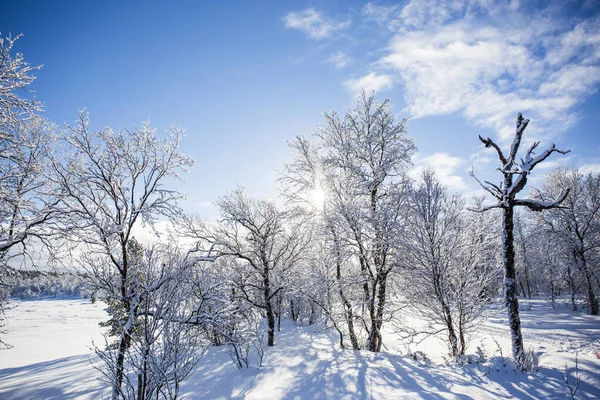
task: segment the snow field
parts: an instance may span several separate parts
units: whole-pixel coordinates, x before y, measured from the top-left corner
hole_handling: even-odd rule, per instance
[[[442,356],[446,353],[444,344],[436,338],[429,338],[410,350],[421,350],[432,361],[414,360],[405,354],[407,349],[388,331],[384,337],[387,350],[379,354],[339,349],[336,332],[313,326],[296,326],[288,321],[283,321],[281,332],[277,332],[275,347],[267,349],[261,369],[255,365],[241,371],[234,366],[224,348],[210,348],[199,364],[197,370],[182,386],[181,394],[188,399],[483,399],[511,398],[558,399],[570,398],[564,379],[565,363],[573,375],[576,353],[581,379],[576,398],[591,399],[600,398],[600,361],[594,352],[600,351],[600,318],[570,311],[560,304],[555,311],[543,300],[521,300],[521,315],[526,347],[532,349],[539,357],[539,371],[526,374],[518,372],[507,357],[510,353],[510,338],[503,312],[485,322],[469,348],[469,354],[475,354],[477,345],[484,350],[485,360],[464,365],[446,364]],[[99,344],[104,342],[97,322],[107,318],[101,302],[92,305],[89,300],[69,299],[50,299],[46,300],[12,301],[13,308],[8,312],[7,334],[3,338],[14,347],[0,352],[0,399],[97,399],[106,397],[111,393],[89,361],[95,356],[90,348],[92,339]],[[502,349],[501,357],[496,341]]]

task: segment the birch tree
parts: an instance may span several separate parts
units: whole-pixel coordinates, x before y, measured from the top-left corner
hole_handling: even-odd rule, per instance
[[[135,226],[145,224],[152,228],[159,216],[169,218],[181,213],[176,203],[182,196],[164,185],[171,179],[179,179],[181,174],[194,164],[192,159],[177,151],[183,132],[180,128],[171,128],[162,139],[146,122],[139,128],[129,131],[114,131],[109,128],[95,132],[89,132],[89,118],[81,112],[77,124],[68,128],[69,132],[64,139],[65,150],[63,163],[54,163],[57,180],[65,192],[65,206],[64,211],[69,218],[63,228],[64,238],[78,243],[82,256],[83,265],[104,290],[106,299],[115,303],[112,315],[118,316],[118,343],[114,365],[113,398],[123,398],[122,386],[125,356],[130,347],[134,325],[139,306],[137,287],[137,277],[130,263],[128,247]]]
[[[544,201],[537,199],[518,199],[516,195],[525,188],[529,175],[535,167],[555,152],[562,154],[567,154],[571,150],[559,150],[554,144],[536,156],[535,152],[540,142],[535,142],[526,150],[524,158],[519,159],[517,154],[521,143],[524,131],[529,123],[529,119],[524,119],[520,112],[516,120],[516,132],[506,156],[498,145],[489,138],[478,137],[486,148],[492,148],[496,151],[499,161],[499,170],[502,175],[502,180],[499,186],[488,181],[479,181],[471,171],[471,174],[483,188],[496,199],[496,203],[476,209],[475,211],[483,212],[495,208],[502,209],[502,253],[504,269],[504,290],[505,304],[507,308],[512,347],[512,355],[519,368],[524,368],[525,356],[518,305],[518,291],[515,270],[514,227],[514,207],[523,206],[534,211],[540,211],[558,207],[566,198],[568,190],[563,192],[555,199],[548,201]]]
[[[54,140],[55,126],[37,115],[42,109],[41,104],[34,99],[34,92],[28,88],[35,78],[33,72],[40,68],[29,65],[21,53],[15,53],[13,47],[19,37],[0,37],[0,326],[4,317],[4,309],[8,300],[9,290],[6,280],[6,269],[11,259],[19,258],[30,263],[34,260],[34,253],[40,249],[40,244],[51,245],[49,226],[57,216],[57,204],[60,200],[59,193],[46,177]]]
[[[221,198],[216,202],[221,214],[221,221],[217,224],[208,224],[193,216],[188,216],[180,222],[182,235],[198,241],[197,246],[205,248],[207,256],[215,258],[230,257],[236,259],[239,263],[237,267],[239,280],[234,288],[237,297],[241,298],[263,312],[266,317],[268,326],[268,345],[273,346],[275,342],[276,314],[276,296],[286,289],[286,277],[302,260],[308,247],[309,239],[302,234],[303,230],[298,226],[290,225],[291,221],[285,212],[279,210],[274,203],[265,200],[249,198],[239,187],[229,195]]]
[[[365,313],[364,318],[360,318],[367,333],[366,348],[372,351],[380,351],[382,344],[381,330],[388,307],[388,279],[391,273],[402,265],[395,244],[403,226],[403,212],[406,205],[405,196],[408,183],[405,172],[416,147],[406,133],[406,121],[396,121],[389,101],[377,102],[373,95],[368,96],[363,92],[354,108],[341,117],[335,112],[325,114],[325,124],[314,133],[315,144],[312,156],[305,152],[309,149],[299,138],[296,143],[297,157],[295,161],[300,167],[300,174],[288,173],[287,180],[294,191],[304,198],[319,194],[326,229],[331,236],[332,252],[336,254],[336,276],[340,283],[350,278],[362,293],[358,305]],[[344,289],[338,293],[346,311],[348,327],[351,332],[356,309]]]
[[[600,249],[600,176],[591,174],[583,175],[576,169],[568,169],[561,168],[551,171],[538,194],[539,201],[547,201],[562,192],[569,191],[561,207],[544,214],[540,218],[546,231],[550,234],[557,235],[570,257],[573,270],[578,271],[582,276],[586,291],[586,296],[590,314],[598,316],[599,308],[596,293],[596,287],[600,287],[600,281],[598,277],[598,266],[593,264],[593,254]]]
[[[404,271],[401,283],[409,307],[428,324],[418,332],[427,335],[445,331],[446,339],[451,356],[456,357],[464,354],[468,341],[467,336],[482,318],[490,300],[491,288],[496,277],[496,264],[490,256],[493,252],[494,248],[488,223],[484,218],[473,216],[469,218],[463,212],[464,201],[460,195],[449,193],[437,179],[433,171],[425,170],[422,175],[421,181],[411,193],[410,199],[411,211],[403,247],[410,266]]]

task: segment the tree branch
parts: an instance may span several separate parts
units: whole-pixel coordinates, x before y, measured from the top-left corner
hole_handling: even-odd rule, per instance
[[[514,205],[519,206],[525,206],[534,211],[540,211],[555,208],[561,208],[560,205],[566,198],[569,193],[570,189],[567,189],[561,193],[559,197],[555,201],[545,202],[540,200],[530,199],[515,199]]]

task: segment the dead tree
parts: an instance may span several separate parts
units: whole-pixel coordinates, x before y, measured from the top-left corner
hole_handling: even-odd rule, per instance
[[[497,152],[500,163],[499,171],[503,174],[503,181],[498,185],[485,181],[479,181],[471,171],[471,176],[489,193],[496,199],[497,203],[479,208],[473,211],[483,212],[495,208],[500,208],[502,212],[502,250],[504,269],[504,294],[512,340],[512,349],[513,357],[519,367],[523,369],[525,357],[519,314],[517,294],[517,286],[515,273],[514,226],[514,207],[519,206],[524,206],[534,211],[540,211],[558,207],[568,194],[568,190],[562,192],[556,200],[547,202],[533,199],[517,199],[516,195],[526,186],[528,176],[536,165],[543,161],[554,152],[565,154],[571,150],[558,150],[554,144],[536,157],[534,151],[540,143],[535,141],[527,151],[524,159],[517,160],[517,153],[522,139],[523,133],[529,122],[529,119],[524,119],[521,113],[517,113],[516,132],[510,147],[507,158],[496,143],[489,138],[478,137],[485,146],[494,148]]]

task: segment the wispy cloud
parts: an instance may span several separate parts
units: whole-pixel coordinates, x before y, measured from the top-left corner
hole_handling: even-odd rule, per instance
[[[386,85],[402,82],[409,111],[414,117],[459,113],[476,125],[495,128],[506,141],[512,134],[512,130],[503,127],[511,126],[516,112],[522,112],[545,123],[537,123],[530,130],[559,132],[571,126],[577,119],[573,108],[596,90],[600,79],[600,16],[570,17],[558,3],[551,3],[546,9],[530,10],[517,1],[503,2],[476,2],[411,0],[403,7],[386,7],[369,4],[362,9],[364,17],[394,28],[395,32],[388,41],[384,54],[374,62],[364,76],[350,82],[371,81],[377,76],[387,76]]]
[[[345,81],[344,84],[348,90],[354,93],[364,90],[368,93],[373,91],[378,92],[393,87],[393,82],[391,76],[386,74],[380,74],[373,72],[368,74],[357,79],[350,79]]]
[[[461,173],[460,168],[466,165],[466,161],[458,157],[451,156],[449,153],[439,152],[426,157],[420,157],[418,154],[413,160],[414,166],[409,172],[409,176],[416,180],[420,179],[422,173],[425,168],[430,168],[434,170],[438,178],[443,185],[450,189],[458,191],[464,191],[467,187],[467,185],[458,173]]]
[[[600,174],[600,164],[598,163],[595,163],[591,164],[587,164],[581,165],[578,169],[580,173],[585,174],[590,174],[588,173],[596,174]]]
[[[302,11],[294,12],[289,12],[284,18],[287,28],[297,29],[305,33],[309,38],[316,39],[324,39],[330,37],[337,32],[345,29],[350,25],[350,21],[339,21],[325,17],[322,13],[312,8],[309,8]]]
[[[343,69],[343,68],[347,67],[351,60],[349,56],[344,52],[340,51],[337,52],[332,54],[326,61],[328,63],[333,64],[336,69]]]

